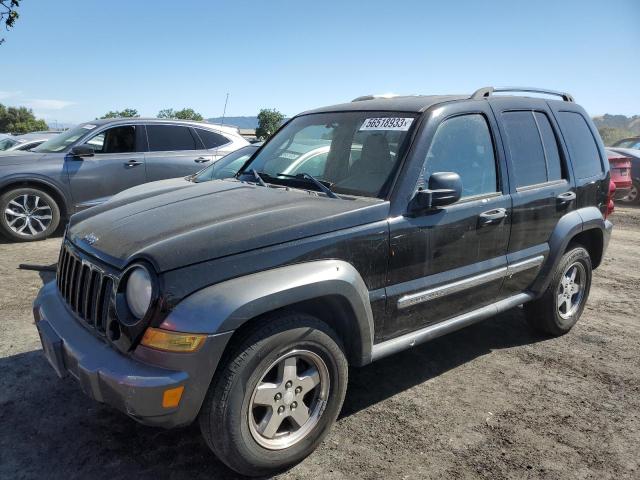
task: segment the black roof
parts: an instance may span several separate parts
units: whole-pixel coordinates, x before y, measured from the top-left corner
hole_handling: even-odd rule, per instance
[[[344,111],[397,111],[418,113],[423,112],[432,106],[440,103],[452,101],[469,99],[469,95],[413,95],[411,96],[397,96],[385,98],[381,97],[363,100],[359,100],[346,103],[323,107],[304,112],[303,114]]]

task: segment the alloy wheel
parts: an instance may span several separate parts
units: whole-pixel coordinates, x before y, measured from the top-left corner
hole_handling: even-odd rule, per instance
[[[267,368],[254,390],[250,399],[248,415],[250,432],[257,443],[267,449],[278,450],[290,447],[300,441],[309,434],[318,423],[325,409],[329,394],[330,382],[328,367],[320,356],[308,350],[293,350],[281,356]]]
[[[557,290],[557,302],[556,307],[560,318],[567,319],[573,316],[579,309],[583,301],[586,283],[586,271],[584,265],[579,262],[574,262],[567,267],[564,272]]]
[[[36,194],[22,194],[10,200],[5,208],[4,212],[6,224],[11,230],[19,235],[27,237],[38,235],[48,229],[52,221],[52,208],[46,201]]]

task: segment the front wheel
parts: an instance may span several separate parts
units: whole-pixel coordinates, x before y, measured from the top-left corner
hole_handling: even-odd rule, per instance
[[[592,275],[592,266],[590,256],[587,250],[581,246],[575,245],[564,254],[557,267],[550,283],[543,295],[539,298],[524,305],[526,318],[531,326],[550,335],[559,336],[568,332],[577,322],[583,312],[590,290]]]
[[[46,238],[54,232],[60,223],[60,209],[55,200],[46,192],[37,188],[24,187],[11,190],[3,194],[0,198],[0,232],[9,239],[21,242],[41,240]]]
[[[340,411],[346,390],[348,373],[347,362],[338,337],[328,325],[309,315],[294,313],[282,313],[261,318],[262,325],[253,331],[234,348],[216,375],[205,400],[199,419],[202,433],[208,445],[225,464],[241,474],[255,476],[272,474],[294,465],[310,454],[328,433]]]

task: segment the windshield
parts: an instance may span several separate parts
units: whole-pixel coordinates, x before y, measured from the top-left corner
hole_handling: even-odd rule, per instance
[[[265,182],[317,189],[304,179],[302,174],[311,175],[328,186],[336,193],[374,197],[382,196],[386,190],[406,146],[409,131],[413,127],[416,114],[401,112],[339,112],[306,115],[295,118],[273,137],[244,170],[241,176],[243,180],[251,180],[253,170],[259,173]]]
[[[0,141],[0,151],[4,151],[18,143],[19,142],[15,140],[10,138],[5,138],[1,140]]]
[[[245,146],[223,157],[216,162],[199,172],[192,180],[197,183],[218,179],[230,178],[233,177],[254,152],[257,150],[258,146]]]
[[[96,125],[86,124],[68,130],[57,135],[46,141],[37,147],[32,149],[33,152],[50,153],[60,152],[64,150],[96,127]]]

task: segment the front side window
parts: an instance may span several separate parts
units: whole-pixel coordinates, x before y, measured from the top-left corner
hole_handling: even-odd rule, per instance
[[[486,120],[482,114],[470,114],[450,118],[442,122],[436,131],[427,154],[424,170],[420,177],[418,186],[426,189],[430,175],[439,172],[455,172],[460,176],[463,186],[462,198],[473,196],[493,193],[497,192],[497,172],[493,144],[490,131]]]
[[[170,125],[147,125],[146,127],[150,151],[177,151],[194,150],[199,149],[189,127]]]
[[[101,132],[89,139],[86,143],[94,148],[96,154],[130,153],[136,151],[136,126],[117,126]]]
[[[251,175],[251,170],[255,170],[268,182],[306,188],[314,188],[302,179],[303,174],[310,175],[330,186],[334,193],[360,196],[379,197],[385,193],[407,145],[408,135],[415,123],[416,114],[404,112],[370,112],[340,112],[305,115],[293,119],[268,142],[245,169],[247,180]],[[353,159],[353,151],[358,151],[359,158]]]
[[[61,152],[65,150],[83,137],[89,134],[94,129],[98,126],[94,124],[84,124],[65,131],[51,138],[32,150],[32,151],[42,153],[50,153]]]
[[[601,174],[603,169],[598,146],[585,119],[579,113],[564,111],[558,113],[558,120],[567,144],[576,177],[580,179],[587,178]]]

